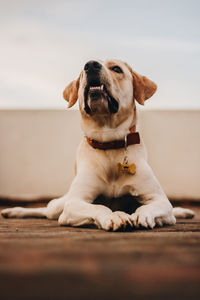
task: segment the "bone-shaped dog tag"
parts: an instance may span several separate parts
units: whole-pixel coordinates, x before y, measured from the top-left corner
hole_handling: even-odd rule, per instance
[[[136,166],[133,162],[133,164],[123,163],[118,163],[117,166],[117,171],[120,173],[126,173],[134,175],[136,172]]]

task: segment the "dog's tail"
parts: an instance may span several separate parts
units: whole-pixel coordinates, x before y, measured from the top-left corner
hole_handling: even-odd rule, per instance
[[[195,212],[193,210],[179,207],[175,207],[174,209],[173,207],[173,215],[177,218],[184,218],[182,219],[189,218],[193,218],[195,216]]]

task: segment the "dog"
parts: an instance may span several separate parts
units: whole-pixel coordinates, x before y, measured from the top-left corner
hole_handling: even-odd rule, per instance
[[[92,60],[86,63],[77,80],[72,81],[65,89],[63,93],[64,99],[68,101],[68,107],[72,107],[79,98],[79,107],[81,114],[81,124],[84,135],[78,150],[76,162],[76,175],[67,194],[60,198],[50,201],[47,207],[37,208],[25,208],[19,207],[4,209],[1,214],[5,217],[45,217],[49,219],[57,219],[60,225],[76,226],[93,225],[101,229],[114,231],[128,227],[136,228],[141,227],[152,229],[156,226],[171,225],[176,224],[176,217],[193,217],[194,212],[188,209],[178,208],[173,208],[147,162],[147,153],[142,139],[136,129],[137,122],[136,101],[142,106],[156,91],[157,87],[155,83],[146,77],[137,73],[126,63],[119,60]],[[119,210],[113,210],[104,204],[94,202],[101,194],[107,199],[113,199],[123,197],[123,195],[130,195],[132,203],[137,200],[139,204],[136,210],[127,212]]]

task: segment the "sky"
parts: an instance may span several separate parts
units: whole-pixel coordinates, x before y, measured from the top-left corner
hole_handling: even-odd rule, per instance
[[[55,1],[39,0],[0,0],[0,109],[16,108],[45,109],[67,109],[67,104],[62,97],[62,91],[69,82],[77,78],[85,63],[91,59],[104,59],[115,58],[124,60],[137,72],[148,77],[158,84],[158,92],[144,105],[149,109],[200,109],[200,0],[131,0],[114,0],[59,0]]]

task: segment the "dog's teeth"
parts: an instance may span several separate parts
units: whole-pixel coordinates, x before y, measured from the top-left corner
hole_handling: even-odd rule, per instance
[[[103,85],[103,83],[100,88],[102,91],[104,86]]]
[[[90,86],[90,90],[101,90],[101,87],[99,86]]]

